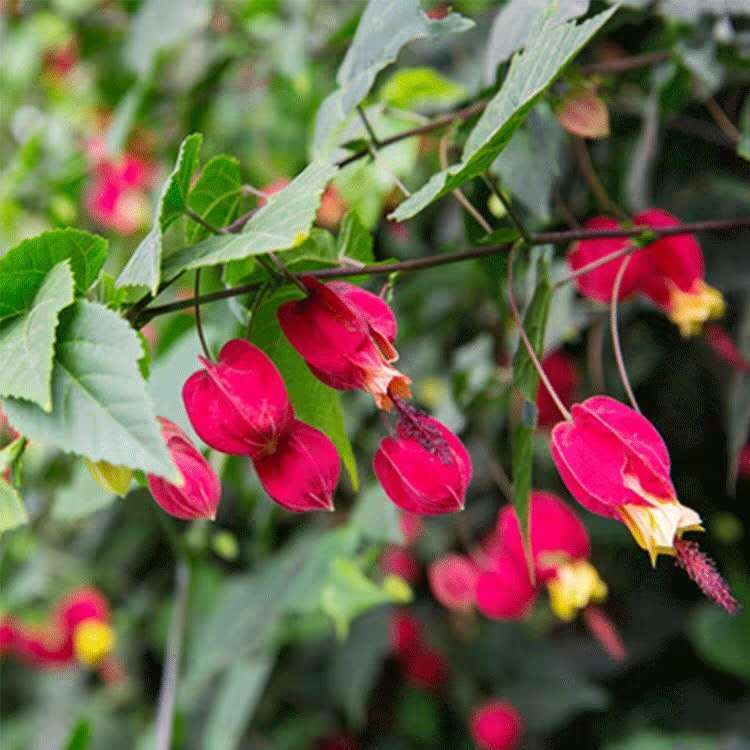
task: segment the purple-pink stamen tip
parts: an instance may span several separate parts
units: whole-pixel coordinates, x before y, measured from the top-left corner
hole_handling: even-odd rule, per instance
[[[687,574],[706,596],[730,614],[734,615],[739,612],[740,606],[727,584],[718,571],[715,563],[709,556],[702,552],[697,542],[678,539],[674,545],[677,556],[677,563]]]

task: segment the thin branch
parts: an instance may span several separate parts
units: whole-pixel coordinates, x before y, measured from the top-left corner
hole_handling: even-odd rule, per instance
[[[580,66],[579,70],[583,75],[612,74],[622,73],[641,68],[651,66],[668,59],[671,55],[670,50],[662,50],[628,57],[624,57]]]
[[[468,212],[487,234],[492,233],[493,229],[478,209],[473,205],[460,188],[456,188],[451,194],[454,199]],[[444,171],[448,165],[448,134],[445,134],[440,140],[438,152],[441,167]]]
[[[181,654],[186,626],[188,597],[190,585],[190,570],[188,562],[182,559],[177,562],[174,601],[161,684],[156,719],[156,729],[155,750],[169,750],[171,746],[174,712]]]
[[[212,358],[207,343],[202,321],[201,308],[200,285],[201,269],[196,269],[195,273],[194,294],[194,305],[196,324],[196,328],[201,347],[206,359],[211,360]]]
[[[729,118],[713,96],[708,96],[704,102],[706,108],[714,121],[721,130],[734,145],[738,144],[741,138],[741,134]]]
[[[683,223],[675,226],[654,228],[641,226],[612,229],[578,229],[537,233],[532,238],[530,245],[565,244],[578,240],[619,237],[634,237],[646,233],[656,237],[712,231],[728,231],[750,228],[750,216],[736,219],[722,219]],[[388,274],[396,272],[410,272],[503,254],[510,250],[510,244],[475,247],[460,251],[444,253],[396,262],[366,265],[359,268],[343,267],[312,270],[305,274],[320,279],[329,279]],[[188,308],[194,305],[193,300],[178,300],[172,303],[141,309],[136,320],[141,326],[156,316]],[[203,304],[255,292],[262,282],[254,282],[203,295],[200,301]],[[597,266],[631,253],[635,249],[628,247],[595,261]],[[556,282],[557,287],[592,269],[593,263]]]
[[[270,252],[269,255],[276,268],[288,281],[302,290],[307,296],[308,290],[298,276],[290,271],[275,252]]]
[[[629,264],[633,256],[628,256],[623,261],[618,271],[613,285],[610,312],[610,328],[614,354],[619,374],[629,400],[634,409],[639,413],[640,410],[630,383],[621,348],[618,326],[618,302],[619,294],[623,278]]]
[[[383,148],[409,138],[439,130],[457,121],[468,119],[482,112],[488,104],[488,100],[481,100],[456,111],[440,116],[420,126],[397,133],[379,142],[379,147]],[[667,51],[662,51],[587,65],[580,66],[579,70],[584,75],[624,72],[653,65],[669,57],[671,53]],[[338,161],[336,166],[343,167],[366,157],[369,153],[369,149],[364,148]]]
[[[227,233],[229,229],[216,227],[208,222],[196,212],[189,208],[185,208],[184,212],[187,217],[204,228],[212,234],[217,235]]]
[[[362,106],[357,104],[357,112],[366,130],[372,145],[377,149],[380,144],[380,142]]]
[[[572,419],[571,415],[556,392],[545,372],[540,362],[524,328],[522,319],[517,306],[513,286],[513,265],[518,246],[518,244],[513,244],[508,262],[508,297],[513,318],[524,346],[531,361],[547,391],[563,417],[568,421]]]
[[[615,214],[622,218],[629,219],[609,196],[594,167],[588,148],[584,139],[580,137],[575,137],[574,142],[576,158],[580,169],[589,188],[593,194],[600,209],[606,212]]]
[[[509,503],[513,502],[513,487],[510,479],[500,461],[495,458],[487,447],[483,445],[484,455],[484,461],[488,469],[490,476],[498,488]]]

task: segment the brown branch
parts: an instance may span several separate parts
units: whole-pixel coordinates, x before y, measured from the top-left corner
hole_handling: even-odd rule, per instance
[[[671,55],[671,51],[663,50],[632,56],[618,58],[611,60],[579,66],[579,71],[584,75],[609,74],[625,73],[637,69],[651,66],[668,59]]]
[[[750,228],[750,216],[736,219],[689,222],[670,227],[652,228],[643,226],[605,230],[578,229],[537,233],[531,239],[530,245],[563,244],[583,239],[622,237],[636,237],[642,234],[649,234],[656,237],[711,231],[726,231]],[[510,250],[511,244],[474,247],[465,250],[388,263],[374,264],[359,268],[341,267],[313,270],[305,274],[321,279],[328,279],[389,274],[395,272],[411,272],[460,262],[503,254]],[[142,325],[156,316],[192,307],[196,304],[192,298],[152,307],[141,311],[137,321]],[[203,295],[200,300],[201,304],[217,301],[256,291],[262,282],[254,282]],[[628,246],[595,263],[600,265],[634,251]],[[573,278],[572,274],[557,284],[565,283]]]

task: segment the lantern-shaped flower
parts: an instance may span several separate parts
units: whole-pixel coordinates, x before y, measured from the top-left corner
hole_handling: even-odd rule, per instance
[[[525,728],[523,720],[517,710],[507,701],[495,700],[484,704],[475,709],[470,718],[470,731],[473,740],[481,750],[514,750],[518,747]]]
[[[638,291],[653,301],[678,327],[683,336],[689,336],[699,332],[703,324],[709,319],[723,315],[725,307],[721,293],[706,284],[703,254],[695,236],[688,234],[662,236],[634,253],[624,274],[619,295],[621,300]],[[601,302],[610,302],[615,279],[624,259],[615,259],[575,278],[579,291],[586,296]],[[574,271],[626,246],[631,241],[627,238],[598,238],[577,241],[571,248],[568,255],[568,262]],[[666,228],[678,225],[679,221],[668,212],[658,209],[651,209],[634,216],[634,224],[646,227]],[[604,217],[597,217],[585,223],[588,229],[616,229],[619,225],[615,220]]]
[[[610,132],[609,121],[609,113],[606,102],[593,90],[575,90],[566,96],[556,110],[558,120],[565,130],[582,138],[596,139],[608,136]]]
[[[396,322],[392,311],[385,301],[376,295],[346,282],[334,282],[324,284],[309,276],[301,278],[309,294],[304,300],[287,302],[279,307],[278,318],[284,333],[315,375],[329,386],[340,390],[363,389],[371,394],[379,408],[389,410],[392,406],[392,397],[406,398],[410,396],[409,379],[392,366],[399,356],[393,345],[396,335]]]
[[[462,510],[472,470],[471,460],[463,443],[446,427],[436,420],[401,402],[397,402],[400,414],[395,437],[384,437],[374,457],[373,469],[388,497],[403,510],[422,515],[442,514]]]
[[[221,484],[213,468],[193,444],[181,428],[169,420],[159,417],[162,434],[173,461],[181,473],[183,481],[179,486],[153,474],[147,475],[149,487],[156,501],[163,510],[173,516],[182,520],[205,519],[214,520],[221,495]]]
[[[218,363],[201,358],[204,368],[193,374],[183,385],[183,399],[188,416],[195,431],[206,444],[221,452],[255,458],[273,453],[276,449],[280,437],[290,425],[294,417],[293,411],[282,377],[273,363],[265,353],[245,340],[237,339],[227,342],[219,353]]]
[[[317,510],[333,510],[333,495],[339,479],[341,467],[338,452],[329,438],[318,430],[295,418],[278,439],[273,452],[254,459],[253,463],[263,487],[277,504],[292,512],[303,512]]]
[[[692,509],[679,503],[670,476],[670,458],[663,440],[652,424],[643,415],[607,396],[594,396],[572,407],[572,419],[558,424],[552,431],[551,440],[552,457],[563,480],[571,494],[585,507],[594,513],[619,520],[625,524],[639,546],[646,550],[654,565],[659,554],[676,555],[679,562],[707,595],[729,611],[736,611],[737,604],[711,562],[697,550],[695,543],[681,540],[686,531],[702,531],[700,516]]]
[[[591,549],[587,530],[572,509],[558,497],[551,493],[537,491],[532,493],[530,509],[530,534],[531,554],[537,583],[547,586],[553,611],[564,621],[572,620],[576,613],[590,604],[601,601],[607,596],[607,587],[589,561]],[[519,563],[525,559],[520,527],[515,509],[507,505],[500,513],[495,531],[506,553],[510,555]]]

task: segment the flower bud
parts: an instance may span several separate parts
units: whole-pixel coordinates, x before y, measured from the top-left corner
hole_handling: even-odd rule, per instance
[[[524,731],[524,723],[518,711],[508,702],[499,700],[489,702],[475,709],[470,718],[470,730],[472,738],[480,750],[514,750],[518,747]]]
[[[253,465],[264,488],[274,502],[292,512],[302,512],[318,510],[333,510],[333,497],[340,474],[341,467],[339,455],[333,443],[325,434],[301,421],[295,419],[279,438],[273,453],[256,458]]]
[[[480,572],[478,566],[468,557],[456,554],[449,554],[440,558],[431,564],[428,571],[428,577],[433,594],[440,603],[448,609],[461,612],[468,612],[473,608],[476,600],[476,587]]]
[[[399,356],[393,345],[396,335],[396,322],[392,311],[385,301],[376,295],[346,282],[321,283],[312,276],[301,278],[309,294],[304,300],[287,302],[279,307],[278,318],[285,335],[318,379],[333,388],[340,390],[363,389],[371,394],[379,408],[389,410],[392,406],[392,396],[408,398],[410,380],[391,365]]]
[[[463,509],[472,469],[470,457],[461,441],[441,423],[411,407],[400,404],[401,418],[397,426],[396,437],[384,437],[374,457],[373,468],[376,475],[388,497],[403,510],[422,515],[440,514],[458,511]]]
[[[565,97],[557,110],[557,117],[563,128],[574,135],[584,138],[595,139],[607,137],[610,133],[609,112],[605,101],[593,91],[585,90],[581,91],[575,91]]]
[[[149,488],[155,500],[164,511],[175,517],[183,520],[204,519],[214,520],[221,495],[221,484],[215,472],[208,462],[179,427],[167,419],[159,417],[162,433],[173,461],[181,473],[183,480],[182,485],[177,485],[153,474],[147,475]]]
[[[260,349],[241,339],[234,339],[223,346],[216,363],[200,358],[205,368],[190,376],[183,387],[183,399],[188,416],[195,431],[206,444],[221,452],[254,458],[275,452],[279,438],[292,421],[294,415],[282,377],[273,363]]]

